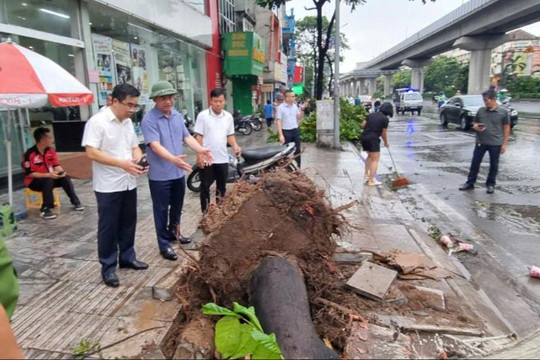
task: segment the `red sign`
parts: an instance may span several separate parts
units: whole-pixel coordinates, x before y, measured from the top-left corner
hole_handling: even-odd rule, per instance
[[[303,83],[304,81],[304,73],[303,75],[304,70],[303,66],[294,65],[294,84]]]

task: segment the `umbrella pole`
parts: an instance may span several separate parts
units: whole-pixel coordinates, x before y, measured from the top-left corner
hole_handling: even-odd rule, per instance
[[[13,207],[13,195],[12,172],[12,167],[11,144],[11,117],[12,115],[11,110],[8,110],[7,123],[6,142],[5,140],[7,157],[8,183],[8,188],[9,204]]]

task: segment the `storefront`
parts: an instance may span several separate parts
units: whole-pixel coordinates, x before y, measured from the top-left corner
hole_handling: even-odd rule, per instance
[[[258,34],[251,32],[234,32],[224,34],[223,43],[222,47],[225,51],[225,58],[224,71],[225,75],[231,79],[233,91],[233,111],[236,110],[245,115],[251,114],[256,111],[260,103],[260,86],[262,82],[264,59],[264,45],[263,40]]]
[[[133,116],[136,123],[153,107],[153,103],[148,97],[152,84],[160,80],[169,80],[178,91],[175,108],[193,120],[198,112],[207,106],[206,49],[212,46],[210,18],[206,15],[204,6],[191,6],[180,0],[160,0],[160,7],[154,7],[148,13],[148,2],[140,0],[16,0],[0,0],[0,41],[10,40],[45,56],[56,62],[94,91],[95,101],[92,106],[65,108],[48,107],[19,111],[13,129],[13,164],[19,163],[25,149],[33,144],[31,133],[36,126],[46,125],[54,129],[55,145],[58,151],[81,151],[80,144],[84,123],[105,104],[106,98],[116,84],[127,82],[141,90],[140,102],[141,110]],[[5,151],[0,147],[0,177],[6,174]],[[5,138],[5,112],[0,111],[0,137]]]

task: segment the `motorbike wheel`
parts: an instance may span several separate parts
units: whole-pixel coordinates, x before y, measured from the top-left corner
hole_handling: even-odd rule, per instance
[[[250,135],[252,131],[253,130],[251,126],[247,126],[244,124],[245,125],[240,125],[238,128],[238,132],[242,133],[244,135]]]
[[[251,126],[252,127],[254,131],[259,131],[261,130],[263,126],[262,121],[258,118],[256,119],[255,119],[250,122]]]
[[[196,166],[193,166],[193,170],[190,174],[187,179],[187,187],[192,191],[198,193],[201,191],[201,181],[200,177],[201,169]]]

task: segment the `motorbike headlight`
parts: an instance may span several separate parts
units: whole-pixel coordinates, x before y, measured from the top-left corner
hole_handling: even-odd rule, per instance
[[[511,111],[511,116],[517,116],[518,115],[518,111],[514,109],[514,110]]]

